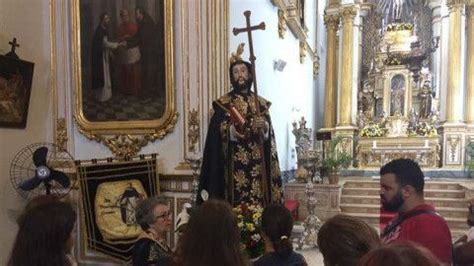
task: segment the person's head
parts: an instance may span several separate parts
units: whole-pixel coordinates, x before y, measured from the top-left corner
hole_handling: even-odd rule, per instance
[[[186,266],[194,265],[201,266],[215,266],[219,265],[238,266],[247,265],[246,260],[242,252],[240,240],[240,234],[237,223],[237,219],[230,206],[227,202],[219,200],[212,199],[205,202],[194,211],[181,237],[177,251],[175,261],[177,265]]]
[[[317,243],[324,259],[325,266],[343,265],[347,266],[356,265],[360,258],[372,249],[376,247],[380,244],[380,240],[378,234],[375,229],[363,221],[357,218],[351,216],[339,214],[329,219],[323,224],[318,233]]]
[[[107,28],[110,22],[110,16],[106,13],[105,12],[101,14],[99,18],[100,18],[100,23],[103,28]]]
[[[396,159],[384,165],[380,170],[381,179],[380,180],[380,195],[383,207],[388,211],[406,211],[408,207],[406,205],[407,201],[409,204],[415,200],[423,199],[424,181],[424,176],[418,164],[414,161],[410,159]]]
[[[252,85],[253,80],[252,73],[252,65],[248,62],[240,60],[237,60],[230,65],[229,71],[230,79],[233,89],[239,91],[249,91]]]
[[[155,197],[151,197],[143,200],[139,202],[136,208],[135,213],[136,221],[144,231],[152,230],[160,236],[162,236],[171,229],[172,221],[171,217],[170,208],[167,201],[163,198]]]
[[[388,266],[397,266],[401,265],[406,266],[417,266],[421,265],[426,266],[437,266],[441,265],[434,255],[426,248],[412,242],[407,242],[397,242],[384,246],[380,247],[369,252],[369,253],[362,257],[358,265],[361,266],[377,266],[381,265]]]
[[[8,265],[14,266],[31,265],[37,265],[39,260],[44,265],[63,266],[68,264],[66,254],[70,253],[75,239],[75,233],[76,213],[71,204],[60,201],[47,203],[34,207],[26,212],[20,222],[18,231],[9,260]]]
[[[293,222],[291,214],[283,205],[268,205],[264,210],[262,214],[262,219],[261,223],[263,234],[265,241],[270,241],[275,251],[279,256],[284,257],[289,256],[292,250],[292,244],[290,239],[293,226]]]
[[[145,12],[143,8],[141,7],[137,7],[136,6],[135,11],[136,20],[139,22],[143,21],[145,14]]]
[[[123,22],[128,22],[130,21],[129,12],[127,9],[121,9],[120,12],[120,17]]]
[[[17,219],[17,223],[19,226],[24,218],[24,217],[29,211],[39,206],[60,201],[58,197],[54,195],[39,195],[29,200],[25,207],[23,211]]]

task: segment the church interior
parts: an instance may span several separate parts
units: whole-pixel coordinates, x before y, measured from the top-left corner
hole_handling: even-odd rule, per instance
[[[326,220],[340,213],[359,218],[378,230],[393,217],[380,210],[380,168],[396,158],[416,160],[425,175],[425,200],[434,206],[447,222],[453,239],[467,231],[468,200],[474,197],[474,14],[473,0],[82,0],[0,0],[0,236],[6,247],[0,250],[0,265],[6,265],[18,229],[17,218],[31,197],[46,193],[55,193],[72,202],[77,209],[77,237],[73,255],[79,265],[123,265],[130,256],[130,245],[140,232],[125,206],[135,194],[164,196],[169,205],[173,226],[166,239],[171,249],[178,243],[177,220],[181,212],[198,197],[199,174],[205,155],[206,139],[215,110],[215,101],[232,90],[228,69],[234,57],[253,62],[253,87],[258,86],[258,94],[272,104],[269,109],[282,184],[283,200],[296,221],[293,231],[295,248],[301,246],[308,265],[324,265],[315,239],[317,231]],[[41,178],[42,170],[51,171],[53,180],[25,189],[27,178]],[[153,32],[145,33],[148,22]]]

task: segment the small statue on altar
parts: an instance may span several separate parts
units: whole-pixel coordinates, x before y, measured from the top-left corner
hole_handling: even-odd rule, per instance
[[[431,83],[429,80],[425,80],[423,85],[420,89],[420,91],[418,95],[420,99],[421,104],[420,107],[420,117],[423,118],[427,118],[430,116],[432,107],[432,100],[434,96],[434,92],[431,87]]]
[[[405,80],[404,76],[400,75],[396,75],[392,78],[391,83],[391,87],[390,112],[390,116],[394,116],[398,114],[403,115],[404,113],[403,109],[404,109],[405,86]]]

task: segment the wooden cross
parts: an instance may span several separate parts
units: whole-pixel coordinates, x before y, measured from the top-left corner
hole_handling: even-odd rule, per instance
[[[246,27],[242,28],[233,28],[233,34],[236,35],[247,31],[249,46],[251,67],[252,75],[254,86],[256,113],[257,117],[260,117],[260,102],[258,99],[257,76],[256,77],[255,62],[256,58],[254,54],[253,45],[252,35],[252,31],[259,30],[265,30],[265,23],[261,22],[260,24],[255,26],[251,26],[250,19],[251,11],[248,10],[243,13],[246,18]],[[261,170],[262,178],[261,183],[262,191],[264,195],[264,204],[265,206],[271,202],[271,196],[267,192],[268,190],[266,164],[264,149],[264,144],[263,135],[262,132],[259,136],[259,145],[261,157],[262,158],[261,165]],[[271,187],[270,189],[270,194],[271,194]]]
[[[21,46],[17,43],[17,39],[16,38],[12,38],[14,39],[8,43],[11,45],[11,50],[10,52],[6,54],[6,56],[11,57],[18,59],[19,59],[18,55],[16,55],[15,51],[16,47],[20,47]]]

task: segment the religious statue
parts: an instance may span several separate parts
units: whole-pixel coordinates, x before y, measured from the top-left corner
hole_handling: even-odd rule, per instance
[[[420,91],[418,95],[420,99],[421,103],[420,108],[420,117],[423,118],[429,118],[427,117],[431,114],[432,104],[432,99],[434,96],[434,92],[431,87],[429,80],[426,80],[423,85],[420,89]]]
[[[282,194],[281,186],[282,186],[275,139],[269,112],[270,102],[261,97],[257,96],[251,90],[253,81],[251,63],[240,60],[233,61],[229,68],[230,79],[232,84],[232,90],[220,98],[213,102],[214,113],[211,119],[207,136],[203,157],[203,162],[199,182],[198,203],[202,202],[202,191],[207,191],[209,198],[218,198],[226,200],[234,206],[244,203],[255,204],[263,206],[272,202],[281,204]],[[261,115],[257,116],[255,97],[258,97]],[[263,149],[260,148],[259,137],[263,138]],[[262,161],[266,161],[264,173],[262,169]]]
[[[391,83],[391,85],[390,116],[395,116],[393,115],[399,114],[403,115],[404,102],[405,90],[405,78],[401,75],[397,75],[392,78]]]
[[[374,88],[372,84],[371,84],[369,80],[365,80],[364,83],[362,91],[359,94],[360,109],[362,110],[364,114],[367,118],[371,118],[374,116],[375,106],[375,101]]]

